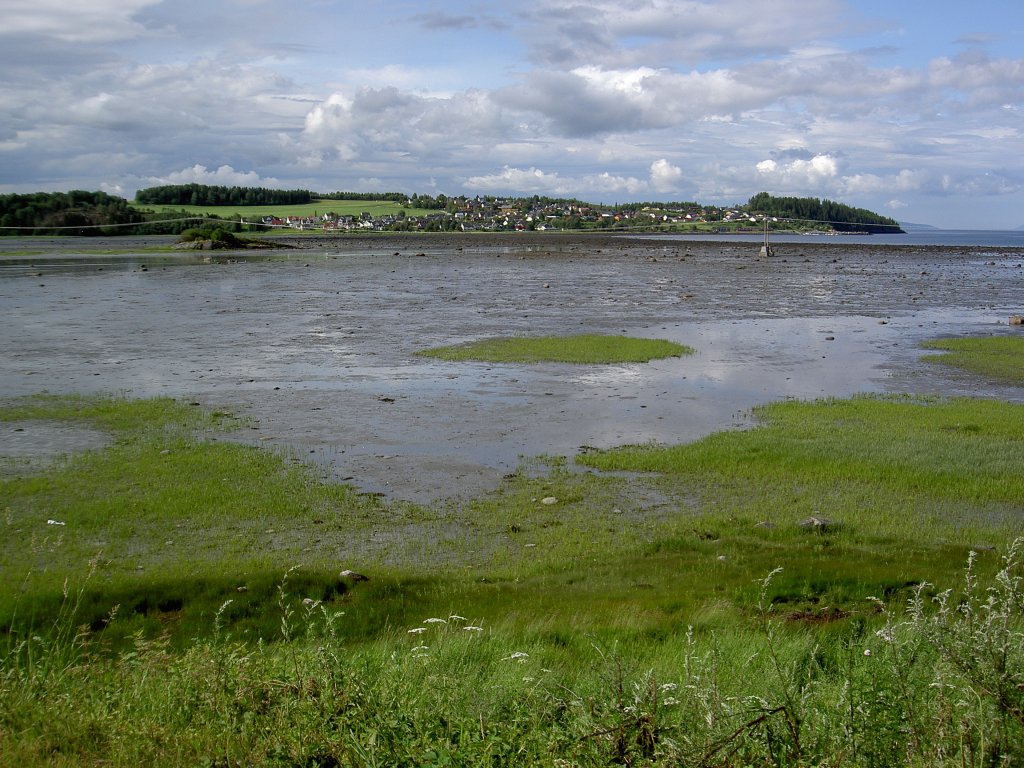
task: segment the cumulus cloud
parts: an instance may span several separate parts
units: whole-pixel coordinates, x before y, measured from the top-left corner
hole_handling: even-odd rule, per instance
[[[650,169],[650,174],[651,186],[654,191],[662,193],[668,193],[677,191],[679,184],[683,177],[682,169],[672,164],[667,159],[660,159],[651,164]]]
[[[278,179],[262,176],[254,171],[243,172],[237,171],[229,165],[223,165],[212,171],[200,164],[173,172],[163,177],[150,179],[154,185],[177,184],[188,184],[192,183],[212,185],[265,187],[269,188],[280,187],[281,183]]]
[[[670,192],[675,190],[682,177],[682,170],[663,158],[651,164],[647,178],[607,171],[566,176],[555,172],[547,172],[535,167],[524,169],[506,166],[499,173],[469,177],[464,182],[467,188],[480,192],[499,193],[544,194],[554,196],[575,196],[581,194],[593,195],[597,201],[609,201],[616,195],[627,195],[632,196],[654,192]]]
[[[535,194],[558,195],[566,194],[569,187],[556,173],[548,173],[536,168],[522,169],[505,166],[499,173],[475,176],[465,179],[465,185],[468,189],[476,191],[499,192],[519,191],[524,194]]]
[[[764,160],[756,164],[757,170],[771,186],[778,188],[788,188],[805,190],[825,187],[839,176],[839,161],[829,154],[818,154],[808,159],[797,158],[781,163],[773,159]]]

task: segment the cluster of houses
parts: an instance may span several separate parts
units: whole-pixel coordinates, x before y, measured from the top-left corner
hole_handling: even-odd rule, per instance
[[[685,203],[660,206],[604,206],[568,201],[553,201],[534,198],[475,198],[457,197],[445,199],[443,208],[426,214],[412,215],[403,209],[394,214],[376,215],[366,212],[356,215],[339,215],[330,211],[313,216],[265,217],[258,222],[268,227],[331,231],[540,231],[555,229],[606,228],[638,229],[660,226],[749,221],[750,215],[738,208],[726,209],[692,203]],[[411,199],[407,201],[408,208],[416,208],[418,201]]]

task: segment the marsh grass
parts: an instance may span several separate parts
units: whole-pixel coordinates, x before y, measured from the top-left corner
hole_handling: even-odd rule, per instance
[[[42,397],[8,403],[0,419],[73,421],[109,432],[110,445],[0,481],[3,502],[0,616],[0,753],[15,764],[400,765],[990,765],[1021,759],[1022,607],[1019,546],[1013,545],[1024,500],[1016,450],[1024,434],[1021,406],[992,401],[883,397],[780,403],[757,410],[761,426],[680,446],[638,446],[525,464],[492,495],[430,507],[390,504],[326,482],[291,457],[213,439],[240,420],[173,401]],[[367,573],[369,582],[338,578],[344,566]],[[826,526],[800,527],[809,516],[829,519]]]
[[[178,640],[196,635],[225,598],[234,600],[222,619],[247,637],[273,638],[272,583],[280,570],[298,563],[302,597],[351,608],[344,636],[364,639],[422,609],[464,611],[557,640],[578,631],[606,638],[652,638],[683,622],[714,628],[748,620],[756,601],[753,578],[782,566],[772,598],[798,621],[826,628],[841,618],[864,616],[867,595],[897,598],[918,583],[950,578],[971,546],[1001,547],[1018,529],[1024,491],[1016,449],[1022,436],[1021,406],[991,401],[863,397],[850,400],[776,404],[757,410],[762,425],[752,430],[719,434],[686,446],[641,446],[583,453],[575,466],[562,461],[522,467],[496,492],[468,501],[428,507],[387,503],[318,479],[310,468],[284,455],[213,439],[220,424],[230,429],[235,417],[165,400],[36,398],[3,410],[4,418],[77,420],[110,432],[112,445],[69,458],[55,467],[0,480],[5,505],[0,566],[5,581],[22,585],[0,596],[0,627],[47,626],[61,604],[65,580],[80,583],[91,561],[94,571],[81,601],[80,620],[92,629],[104,629],[109,612],[120,605],[120,633],[171,631]],[[350,567],[375,576],[369,583],[339,582],[338,571]],[[811,516],[830,521],[823,529],[800,527]],[[985,549],[980,569],[995,560]]]
[[[945,354],[925,355],[922,360],[951,366],[965,370],[991,380],[1019,386],[1024,385],[1024,338],[1018,336],[947,338],[924,341],[921,346],[926,349],[942,350]]]
[[[919,584],[903,605],[879,603],[874,623],[852,622],[830,637],[792,627],[770,599],[777,570],[756,580],[756,618],[744,627],[698,632],[684,625],[653,641],[625,643],[584,638],[562,645],[464,616],[418,614],[416,621],[384,631],[366,642],[347,645],[339,631],[351,618],[322,603],[298,600],[292,592],[294,571],[278,576],[279,643],[241,641],[222,624],[228,602],[211,619],[211,631],[177,651],[164,638],[136,635],[130,648],[112,655],[95,647],[96,638],[80,632],[26,638],[0,655],[0,743],[6,763],[24,765],[333,765],[425,765],[966,766],[1012,765],[1024,757],[1021,689],[1024,685],[1020,543],[1010,546],[993,576],[979,577],[972,557],[956,586],[940,590]]]
[[[519,363],[558,362],[582,364],[640,363],[662,358],[693,354],[693,348],[664,340],[593,334],[582,334],[570,336],[496,338],[420,351],[419,355],[451,361],[475,361]]]

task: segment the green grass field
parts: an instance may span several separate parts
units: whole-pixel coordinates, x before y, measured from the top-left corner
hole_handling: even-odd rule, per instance
[[[249,221],[255,221],[267,216],[276,216],[282,218],[293,216],[307,217],[332,212],[342,216],[359,216],[364,212],[369,212],[372,216],[397,215],[404,209],[408,216],[422,216],[437,212],[424,209],[408,208],[396,202],[391,201],[327,200],[316,200],[308,204],[298,205],[266,206],[157,206],[134,204],[140,210],[158,212],[177,212],[181,211],[190,216],[202,216],[215,215],[221,218],[237,220],[242,217]]]

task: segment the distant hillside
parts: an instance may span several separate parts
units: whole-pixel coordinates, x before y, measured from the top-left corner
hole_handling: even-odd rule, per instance
[[[839,232],[854,232],[887,234],[900,233],[904,231],[895,220],[861,208],[856,208],[829,200],[820,200],[816,198],[774,197],[764,191],[751,197],[746,207],[749,212],[797,221],[817,223],[828,226]]]
[[[66,192],[47,192],[0,195],[0,234],[73,234],[92,235],[104,233],[102,227],[127,224],[142,221],[142,216],[131,208],[125,199],[104,193],[77,190]]]

